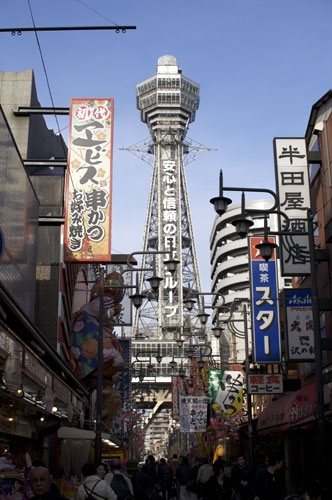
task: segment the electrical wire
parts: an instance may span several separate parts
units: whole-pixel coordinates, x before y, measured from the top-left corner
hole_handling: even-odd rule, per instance
[[[38,35],[36,29],[36,27],[32,10],[30,2],[30,0],[27,0],[34,29],[34,31],[39,51],[46,80],[49,93],[52,105],[53,110],[55,110],[55,107],[48,76],[44,59]],[[67,153],[65,149],[63,141],[61,139],[61,144],[63,149],[64,155],[64,157],[67,157]],[[58,130],[59,135],[60,133],[60,127],[57,115],[55,115],[55,119],[57,124]]]
[[[52,105],[53,110],[55,110],[55,107],[52,93],[45,63],[38,35],[36,30],[36,26],[30,2],[30,0],[27,0],[34,29],[34,31],[39,51],[45,76],[50,97]],[[60,127],[57,115],[55,113],[55,118],[57,125],[58,129],[58,133],[60,137],[60,140],[65,158],[67,158],[67,153],[66,149],[64,145],[64,141],[61,135],[60,131]],[[75,190],[75,184],[68,165],[68,169],[70,181]],[[92,255],[94,258],[94,253],[92,248]]]
[[[90,6],[86,4],[81,0],[76,0],[76,2],[77,2],[101,17],[110,22],[114,25],[116,26],[120,26],[112,20],[108,18]]]

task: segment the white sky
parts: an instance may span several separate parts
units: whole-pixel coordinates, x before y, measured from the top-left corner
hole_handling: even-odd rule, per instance
[[[187,167],[187,182],[203,291],[210,291],[209,238],[215,215],[208,199],[218,194],[218,179],[220,167],[224,170],[225,185],[274,188],[273,152],[272,145],[273,136],[304,136],[312,105],[332,86],[331,48],[332,44],[332,3],[328,0],[281,0],[274,2],[263,0],[206,0],[170,0],[166,2],[127,0],[30,0],[36,26],[117,25],[137,25],[137,30],[118,35],[114,31],[40,33],[39,37],[55,105],[68,107],[71,97],[113,97],[115,101],[115,120],[112,247],[114,252],[129,253],[142,248],[151,173],[151,168],[129,153],[118,149],[137,143],[149,135],[146,125],[142,124],[136,107],[135,84],[156,73],[157,58],[165,54],[175,55],[184,74],[201,85],[200,108],[188,132],[189,137],[218,151],[206,153]],[[13,36],[9,33],[0,33],[0,71],[19,71],[34,68],[39,99],[43,107],[51,104],[34,33],[24,33],[20,36]],[[32,27],[28,0],[0,0],[1,28]],[[68,125],[68,118],[60,118],[61,128]],[[48,119],[49,126],[56,128],[54,120]],[[68,129],[62,131],[66,139]]]

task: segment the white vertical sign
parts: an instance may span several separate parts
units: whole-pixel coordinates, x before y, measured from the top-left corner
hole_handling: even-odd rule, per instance
[[[178,178],[177,166],[175,160],[162,160],[161,185],[161,219],[162,241],[162,249],[166,251],[173,249],[173,255],[168,254],[168,258],[172,258],[179,253],[180,243],[178,240],[178,228],[179,224],[181,207],[179,207],[177,202]],[[164,274],[164,280],[162,284],[161,289],[164,295],[163,315],[162,325],[166,326],[174,326],[179,324],[179,302],[177,273],[172,274],[167,271],[166,265],[164,265],[163,276]]]
[[[294,235],[284,236],[280,237],[281,245],[281,253],[282,275],[299,275],[310,274],[309,240],[307,235],[300,234],[308,231],[307,218],[307,211],[310,206],[310,197],[307,154],[306,149],[306,143],[304,138],[274,138],[274,150],[276,182],[280,203],[279,209],[286,214],[290,220],[289,232],[298,232],[300,236]],[[280,216],[281,230],[285,229],[285,219]]]

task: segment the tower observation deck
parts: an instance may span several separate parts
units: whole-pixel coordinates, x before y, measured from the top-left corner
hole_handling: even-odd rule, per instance
[[[197,310],[200,304],[201,297],[197,295],[197,306],[189,313],[183,312],[183,302],[189,289],[194,296],[200,291],[200,282],[183,162],[183,157],[187,152],[187,147],[184,141],[189,124],[193,122],[199,105],[199,85],[183,75],[174,56],[164,55],[158,59],[157,73],[137,85],[137,107],[141,113],[141,120],[147,124],[152,140],[150,151],[154,156],[154,162],[144,240],[144,252],[163,251],[169,254],[157,254],[157,274],[163,278],[158,291],[154,293],[147,279],[153,274],[149,271],[142,271],[139,282],[140,293],[146,297],[141,308],[136,313],[133,333],[136,339],[146,339],[158,341],[174,341],[189,329],[195,329]],[[180,261],[174,274],[168,272],[164,263],[170,256],[172,250],[172,257]],[[152,256],[144,253],[141,267],[148,268],[152,266]]]

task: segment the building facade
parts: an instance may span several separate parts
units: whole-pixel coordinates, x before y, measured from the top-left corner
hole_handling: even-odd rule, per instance
[[[63,218],[63,192],[66,161],[66,148],[62,138],[47,127],[38,99],[32,69],[17,73],[0,71],[0,132],[2,146],[0,152],[0,225],[1,243],[0,248],[0,321],[1,419],[0,444],[19,454],[27,443],[32,444],[32,458],[42,459],[53,469],[57,467],[55,448],[56,444],[55,431],[65,422],[77,426],[84,420],[89,394],[85,385],[76,377],[70,365],[70,346],[69,335],[71,319],[71,298],[73,293],[74,277],[79,269],[68,269],[63,264],[61,254],[61,241]]]

